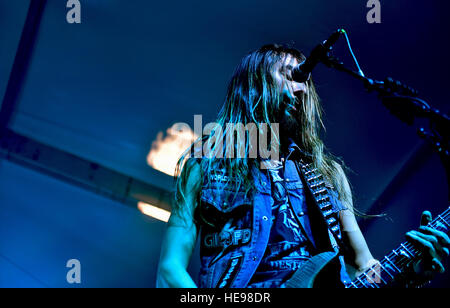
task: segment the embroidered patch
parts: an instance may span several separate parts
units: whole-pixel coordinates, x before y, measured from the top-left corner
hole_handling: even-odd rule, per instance
[[[250,241],[251,235],[251,229],[241,229],[243,230],[227,231],[223,231],[220,233],[215,233],[206,235],[204,239],[204,245],[209,248],[227,247],[232,245],[236,246],[240,244],[246,244]]]
[[[209,176],[212,181],[226,182],[230,181],[230,177],[226,175],[220,174],[213,174]]]
[[[218,288],[226,288],[230,287],[236,277],[237,273],[238,273],[242,263],[243,256],[242,255],[235,257],[231,258],[226,269],[224,273],[220,279],[217,285]]]

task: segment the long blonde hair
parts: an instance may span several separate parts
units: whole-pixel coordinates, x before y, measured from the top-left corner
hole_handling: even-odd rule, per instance
[[[244,57],[236,68],[230,81],[224,103],[218,115],[216,123],[222,128],[226,128],[228,123],[241,123],[245,126],[251,123],[255,123],[259,129],[261,123],[271,124],[276,122],[277,110],[280,109],[283,98],[278,85],[272,73],[276,64],[284,60],[287,55],[295,57],[300,63],[305,59],[304,55],[296,49],[278,45],[266,45]],[[335,157],[325,151],[324,145],[319,135],[323,126],[321,104],[311,78],[306,83],[307,90],[301,101],[301,109],[299,122],[301,126],[301,137],[296,141],[301,149],[312,157],[311,161],[337,191],[340,199],[346,201],[351,200],[348,190],[344,189],[342,169],[339,168]],[[244,142],[245,155],[241,158],[227,158],[227,152],[233,150],[234,144],[227,144],[224,149],[224,158],[204,158],[200,160],[201,164],[202,179],[206,181],[225,170],[229,178],[238,179],[233,184],[232,192],[242,188],[247,192],[253,187],[252,168],[258,168],[260,161],[250,157],[251,146],[248,139],[243,136],[237,136],[237,142]],[[179,210],[184,205],[186,190],[186,182],[190,172],[182,172],[183,165],[187,158],[193,155],[194,148],[196,143],[194,142],[178,161],[176,173],[176,187],[175,202],[173,210]],[[199,137],[203,141],[208,141],[212,134]],[[223,135],[234,133],[225,129]],[[291,99],[296,100],[294,94]],[[218,142],[213,146],[218,146]]]

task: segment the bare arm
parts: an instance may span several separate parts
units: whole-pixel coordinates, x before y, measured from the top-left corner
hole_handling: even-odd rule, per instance
[[[350,246],[354,253],[355,259],[353,261],[357,268],[358,272],[361,272],[367,268],[378,262],[378,261],[374,259],[369,249],[365,239],[359,227],[354,214],[350,187],[344,172],[340,166],[336,165],[341,174],[341,182],[347,195],[347,200],[343,202],[347,209],[348,210],[341,211],[339,216],[342,229],[343,235],[347,239]]]
[[[187,270],[191,256],[195,246],[197,235],[197,227],[194,222],[193,216],[197,201],[197,193],[200,188],[200,166],[195,163],[190,165],[190,167],[187,162],[185,168],[188,167],[188,177],[185,192],[185,202],[179,211],[172,212],[168,225],[166,233],[163,240],[157,276],[157,287],[190,288],[195,288],[196,286],[193,280],[188,273]]]
[[[362,272],[373,265],[379,261],[374,259],[369,249],[365,239],[356,221],[355,216],[351,210],[346,210],[341,213],[340,218],[343,234],[347,239],[349,244],[352,249],[354,253],[355,258],[353,261],[356,266],[358,271],[357,274]]]

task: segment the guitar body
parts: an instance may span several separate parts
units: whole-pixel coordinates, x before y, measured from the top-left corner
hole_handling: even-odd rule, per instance
[[[324,252],[313,257],[302,265],[286,283],[286,288],[317,288],[324,287],[335,288],[338,286],[344,287],[339,277],[339,261],[336,252]]]

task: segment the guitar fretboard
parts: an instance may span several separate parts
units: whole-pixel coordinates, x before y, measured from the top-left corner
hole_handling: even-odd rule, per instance
[[[354,280],[346,285],[347,288],[381,288],[387,286],[400,274],[404,271],[406,267],[421,256],[421,252],[414,247],[409,241],[404,241],[398,248],[393,250],[390,254],[386,256],[377,264],[370,268],[360,275]],[[437,216],[433,221],[428,224],[428,227],[447,233],[449,233],[450,227],[450,207],[445,211]]]

